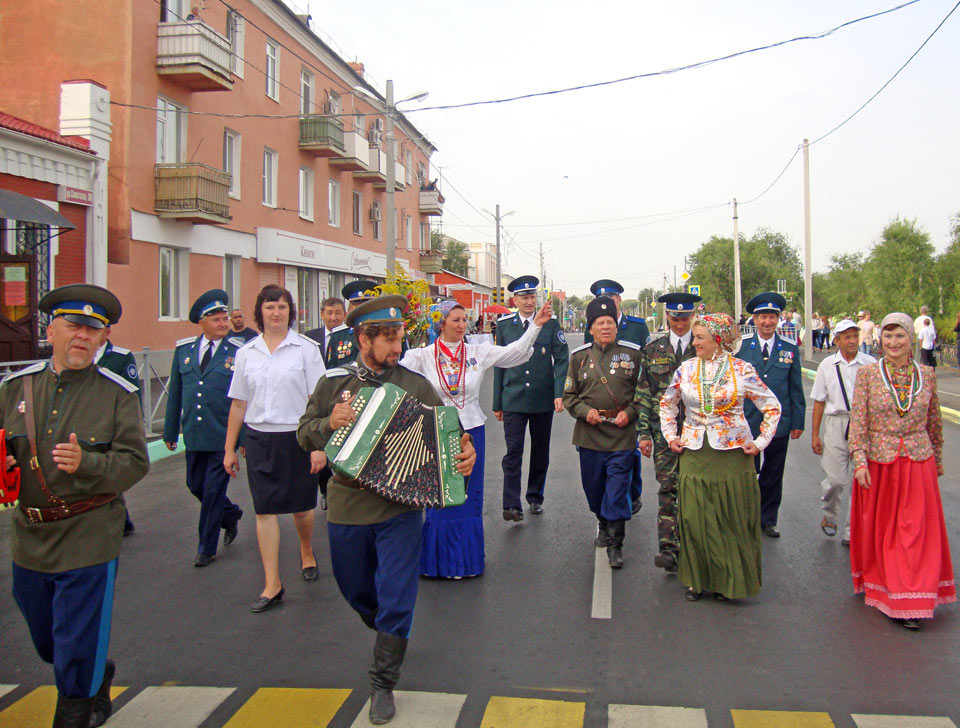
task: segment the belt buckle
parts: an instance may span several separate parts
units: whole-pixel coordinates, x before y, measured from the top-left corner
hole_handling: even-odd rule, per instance
[[[39,465],[37,456],[31,456],[29,462],[30,468],[34,471],[39,470]]]
[[[26,516],[31,523],[42,523],[43,521],[41,512],[39,508],[27,507],[23,509]]]

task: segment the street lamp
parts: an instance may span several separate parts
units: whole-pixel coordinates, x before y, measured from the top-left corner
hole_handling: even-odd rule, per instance
[[[502,275],[501,270],[501,242],[500,238],[501,230],[501,220],[515,213],[514,209],[502,215],[500,213],[500,206],[498,203],[495,208],[496,213],[492,213],[484,207],[483,212],[495,218],[496,226],[496,275],[495,288],[499,291],[501,288]],[[505,305],[505,300],[500,300],[501,305]]]

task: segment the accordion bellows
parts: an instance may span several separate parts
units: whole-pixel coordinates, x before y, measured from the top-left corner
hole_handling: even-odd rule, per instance
[[[461,452],[459,418],[455,407],[445,406],[429,407],[395,385],[388,383],[379,388],[369,387],[359,390],[352,404],[357,416],[354,422],[335,431],[324,449],[331,468],[343,476],[355,480],[361,488],[372,491],[390,501],[413,507],[441,508],[462,505],[466,499],[465,480],[455,468],[455,456]]]

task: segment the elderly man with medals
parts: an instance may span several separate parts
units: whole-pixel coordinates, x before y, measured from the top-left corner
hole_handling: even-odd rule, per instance
[[[328,369],[343,365],[354,361],[357,356],[356,340],[348,320],[346,323],[336,326],[322,342],[318,341],[321,346],[321,350],[324,355],[324,363]],[[341,293],[348,306],[348,312],[375,296],[373,290],[377,285],[376,281],[366,280],[356,280],[347,284],[342,288]],[[312,331],[306,334],[317,340],[316,334]]]
[[[346,600],[370,629],[377,631],[371,679],[370,721],[375,724],[387,723],[395,713],[393,694],[407,647],[413,617],[419,576],[422,521],[421,509],[393,502],[336,472],[328,484],[328,533],[334,578]],[[298,426],[298,440],[305,450],[323,449],[335,431],[357,419],[351,404],[360,389],[392,383],[429,407],[443,404],[432,386],[423,376],[398,365],[404,336],[403,311],[408,304],[404,296],[388,295],[366,301],[350,311],[346,323],[353,328],[358,351],[357,361],[326,371],[319,381]],[[463,434],[456,470],[465,476],[470,474],[477,456],[468,434]]]

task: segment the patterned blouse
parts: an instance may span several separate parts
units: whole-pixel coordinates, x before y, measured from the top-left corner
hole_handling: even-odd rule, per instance
[[[881,375],[881,362],[862,367],[857,374],[851,412],[848,446],[855,468],[865,467],[868,460],[880,463],[888,463],[899,457],[906,457],[914,461],[922,462],[933,456],[937,465],[938,473],[942,474],[942,421],[936,389],[935,369],[924,365],[919,366],[922,377],[922,387],[916,395],[912,406],[904,416],[899,415],[894,396],[889,390]]]
[[[776,431],[782,410],[778,399],[763,382],[752,365],[744,360],[724,355],[703,363],[704,382],[698,382],[698,357],[685,361],[677,370],[671,383],[665,391],[660,402],[660,415],[661,431],[668,443],[677,437],[678,402],[682,399],[685,409],[685,418],[680,439],[684,447],[695,450],[701,448],[705,431],[711,448],[718,450],[738,449],[752,442],[762,450],[768,445]],[[759,436],[754,439],[743,412],[744,397],[749,398],[763,415]],[[711,387],[707,381],[716,376],[718,368],[726,365],[727,370],[716,384]],[[706,413],[701,405],[701,397],[708,401],[712,393],[712,412]]]

